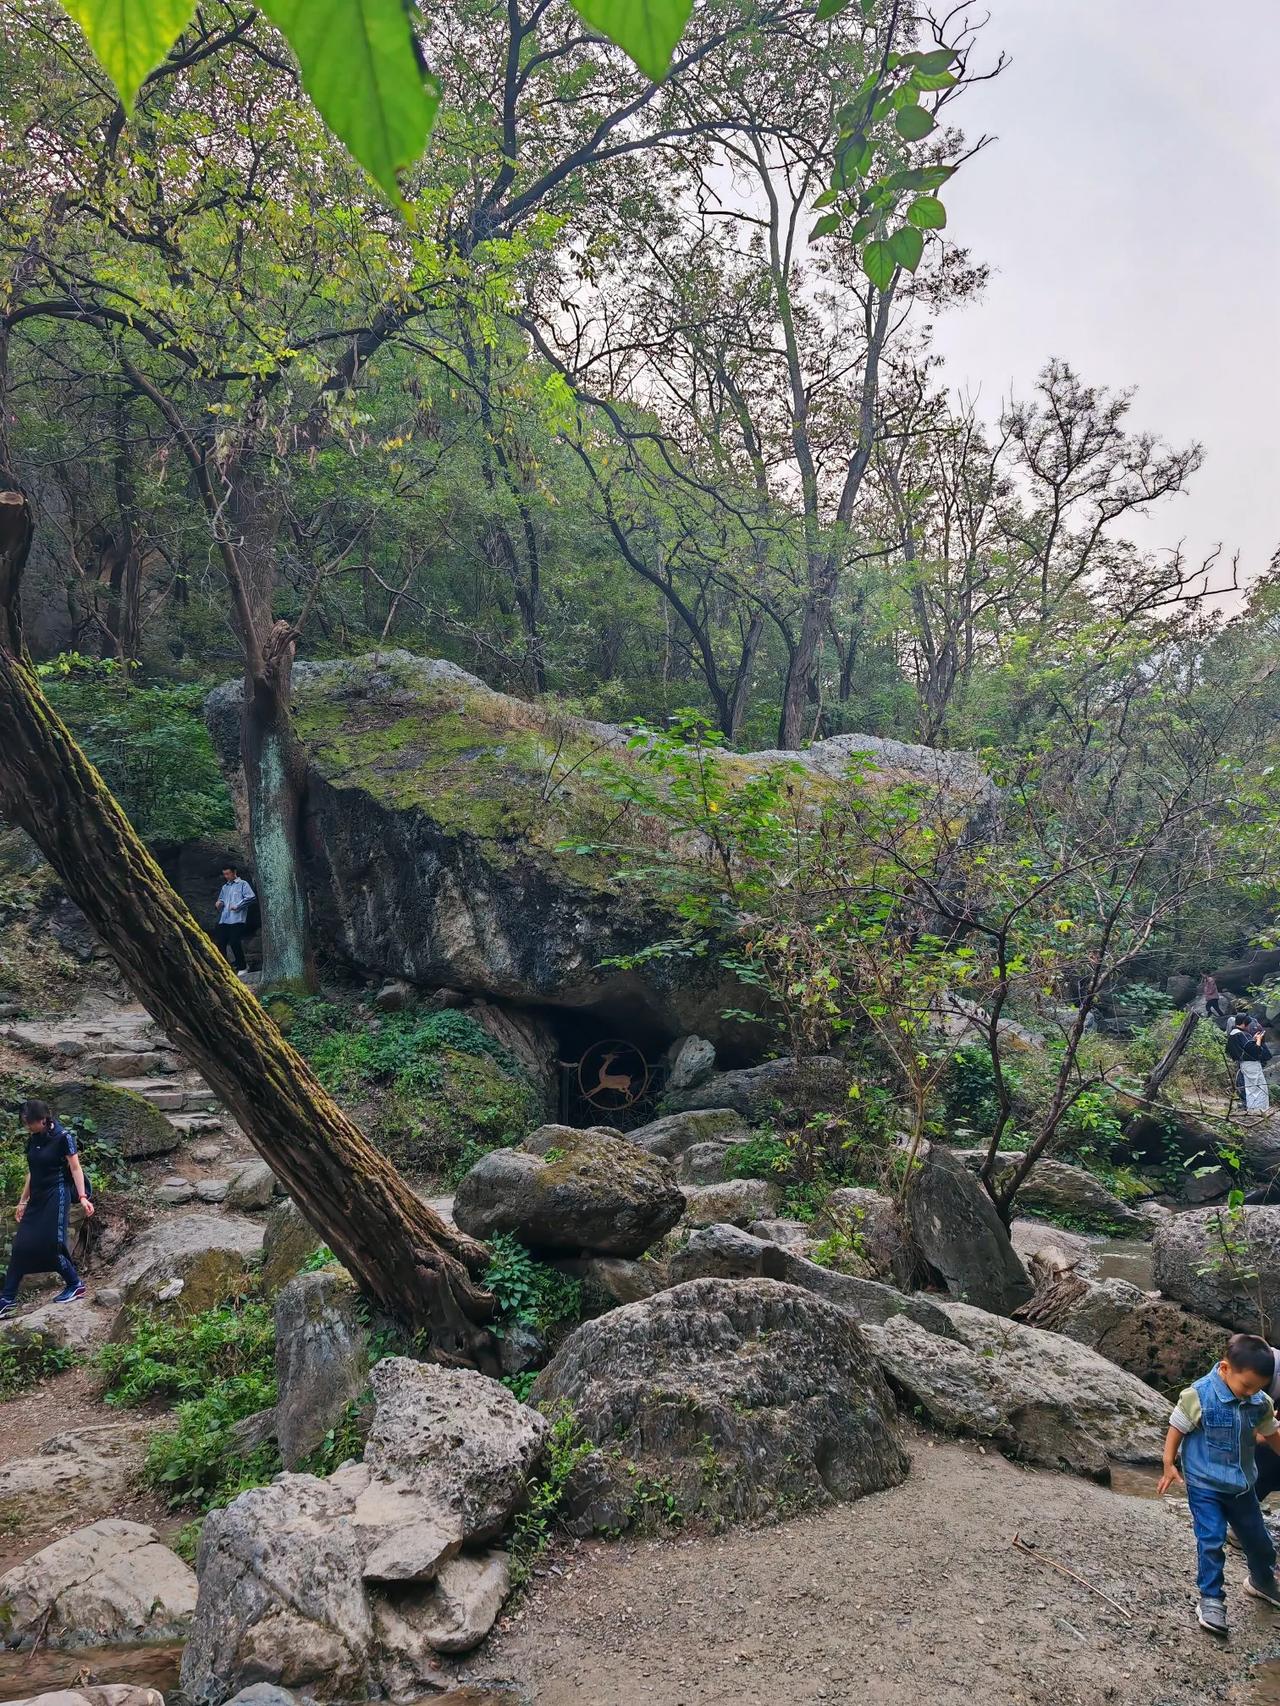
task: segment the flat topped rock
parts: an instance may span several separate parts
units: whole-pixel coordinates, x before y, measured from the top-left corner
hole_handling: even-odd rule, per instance
[[[186,1632],[195,1609],[197,1584],[194,1573],[184,1561],[159,1542],[152,1528],[108,1517],[59,1540],[0,1577],[0,1637],[14,1645],[43,1629],[43,1643],[56,1648],[120,1644],[177,1639]]]

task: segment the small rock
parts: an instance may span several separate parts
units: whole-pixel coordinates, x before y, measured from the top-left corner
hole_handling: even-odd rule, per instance
[[[192,1159],[201,1164],[208,1164],[216,1161],[222,1156],[223,1146],[218,1143],[206,1140],[193,1145],[190,1151]]]
[[[196,1195],[195,1185],[185,1179],[165,1180],[154,1192],[154,1200],[159,1204],[167,1206],[180,1206],[194,1200]]]
[[[778,1186],[766,1180],[743,1178],[724,1181],[718,1184],[682,1186],[685,1203],[684,1222],[693,1226],[731,1224],[745,1227],[755,1220],[774,1218],[781,1203],[782,1193]]]
[[[162,1286],[155,1292],[155,1300],[160,1303],[168,1303],[176,1300],[182,1293],[185,1288],[185,1282],[180,1278],[175,1278]]]
[[[115,1309],[119,1307],[122,1297],[121,1291],[115,1287],[103,1287],[96,1290],[92,1295],[92,1301],[96,1306],[106,1309]]]
[[[716,1053],[714,1044],[694,1034],[678,1040],[668,1051],[666,1089],[673,1092],[690,1089],[706,1080],[715,1069]]]
[[[226,1706],[298,1706],[298,1697],[290,1691],[269,1682],[257,1682],[243,1689],[228,1702]]]
[[[254,1159],[246,1162],[233,1173],[225,1200],[228,1207],[235,1210],[252,1210],[264,1208],[271,1203],[275,1190],[275,1176],[268,1163],[260,1159]]]
[[[403,1011],[414,1000],[414,991],[408,983],[402,980],[390,980],[382,985],[373,998],[374,1004],[381,1012],[396,1013]]]
[[[231,1187],[231,1180],[223,1178],[212,1178],[198,1181],[195,1187],[196,1194],[200,1201],[211,1204],[223,1203],[227,1198]]]
[[[504,1551],[491,1551],[478,1556],[460,1555],[441,1567],[421,1624],[422,1634],[429,1645],[438,1652],[459,1653],[471,1650],[489,1633],[510,1590],[510,1562]]]

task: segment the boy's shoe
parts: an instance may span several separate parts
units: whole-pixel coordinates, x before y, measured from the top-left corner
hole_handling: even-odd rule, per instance
[[[1200,1598],[1196,1611],[1196,1618],[1201,1627],[1216,1635],[1224,1637],[1228,1635],[1228,1626],[1225,1599]]]
[[[1280,1609],[1280,1583],[1273,1575],[1264,1579],[1251,1576],[1246,1583],[1245,1592],[1250,1595]]]
[[[12,1313],[16,1307],[16,1301],[0,1298],[0,1319]]]
[[[83,1298],[86,1294],[86,1286],[82,1281],[77,1284],[66,1288],[52,1300],[56,1303],[65,1303]]]

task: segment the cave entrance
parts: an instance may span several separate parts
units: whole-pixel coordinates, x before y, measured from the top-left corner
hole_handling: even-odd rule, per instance
[[[666,1077],[665,1055],[672,1036],[633,1016],[628,1022],[597,1010],[559,1010],[549,1015],[558,1041],[558,1117],[561,1123],[581,1128],[600,1124],[627,1131],[654,1120]]]

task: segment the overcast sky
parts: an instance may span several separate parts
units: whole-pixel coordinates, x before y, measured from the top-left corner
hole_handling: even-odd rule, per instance
[[[1239,547],[1247,574],[1264,569],[1280,542],[1280,123],[1280,0],[1102,0],[987,0],[992,18],[983,38],[1013,62],[994,83],[968,93],[954,111],[970,136],[989,131],[998,139],[947,187],[950,233],[994,269],[982,302],[941,317],[937,333],[953,385],[979,395],[981,410],[994,415],[1011,388],[1024,392],[1049,355],[1064,357],[1092,384],[1137,387],[1132,419],[1178,444],[1198,438],[1207,456],[1186,497],[1167,499],[1129,533],[1151,548],[1185,540],[1189,551]]]

